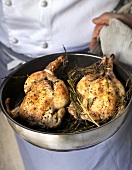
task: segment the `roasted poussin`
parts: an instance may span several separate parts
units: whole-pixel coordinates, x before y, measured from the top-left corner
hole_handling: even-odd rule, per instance
[[[65,107],[69,102],[69,93],[67,87],[63,81],[57,78],[54,74],[54,72],[58,67],[64,60],[64,56],[60,56],[54,61],[50,63],[49,64],[44,70],[36,72],[30,75],[25,82],[24,86],[25,96],[20,106],[19,106],[13,110],[10,110],[9,105],[9,99],[6,100],[6,106],[9,113],[13,116],[18,116],[18,115],[27,122],[28,122],[30,126],[37,125],[39,125],[46,128],[54,128],[60,125],[64,116],[66,112]]]
[[[113,116],[114,113],[117,106],[118,101],[122,98],[121,97],[125,95],[125,91],[124,87],[121,82],[117,79],[113,72],[113,64],[114,56],[113,54],[108,58],[104,55],[101,62],[102,68],[95,74],[89,74],[85,76],[77,83],[76,88],[76,92],[79,96],[83,112],[79,113],[78,112],[75,106],[75,103],[71,102],[69,107],[68,109],[69,113],[73,115],[76,119],[80,119],[87,120],[94,122],[94,123],[107,120],[108,119]],[[123,103],[122,105],[118,111],[118,114],[122,112],[124,110],[125,106]]]

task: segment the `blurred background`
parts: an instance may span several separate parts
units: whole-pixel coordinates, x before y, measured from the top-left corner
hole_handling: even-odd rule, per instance
[[[0,170],[24,170],[24,168],[22,160],[18,147],[16,139],[14,133],[15,133],[10,126],[6,120],[0,108]]]

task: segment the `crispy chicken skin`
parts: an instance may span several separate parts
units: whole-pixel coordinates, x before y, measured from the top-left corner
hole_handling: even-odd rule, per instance
[[[76,88],[76,92],[78,93],[81,98],[82,105],[84,109],[83,108],[83,112],[79,115],[78,115],[77,111],[72,102],[71,103],[68,109],[69,113],[73,115],[76,119],[80,118],[86,120],[93,120],[97,122],[106,120],[110,118],[115,110],[116,107],[119,99],[125,94],[125,90],[123,85],[122,84],[115,76],[113,72],[113,65],[114,55],[111,55],[108,59],[105,55],[102,59],[103,69],[101,70],[96,74],[89,74],[85,76],[77,83]],[[123,104],[119,111],[120,112],[124,111],[125,106]]]
[[[54,74],[54,72],[63,61],[64,60],[63,56],[61,56],[49,64],[43,71],[39,71],[34,73],[29,76],[25,82],[24,87],[25,94],[26,94],[20,106],[11,111],[10,112],[9,105],[9,99],[6,100],[6,104],[7,110],[13,115],[17,115],[18,113],[16,112],[20,111],[19,112],[20,117],[27,121],[31,126],[36,125],[40,125],[46,128],[54,128],[60,125],[63,117],[64,117],[66,110],[65,112],[65,107],[69,102],[69,93],[67,88],[64,82],[56,77]]]

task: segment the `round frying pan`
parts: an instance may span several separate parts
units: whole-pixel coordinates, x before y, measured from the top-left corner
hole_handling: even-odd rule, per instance
[[[53,54],[34,59],[26,63],[18,68],[8,75],[8,76],[3,83],[0,90],[0,102],[3,113],[14,131],[24,139],[30,143],[39,147],[51,150],[62,151],[69,151],[77,149],[83,149],[97,144],[107,139],[113,135],[121,126],[125,120],[129,110],[132,98],[131,96],[124,111],[118,116],[114,119],[104,124],[99,127],[94,127],[90,129],[81,131],[68,132],[62,133],[61,129],[61,125],[58,129],[50,130],[41,129],[41,128],[30,127],[24,122],[20,119],[12,119],[8,113],[5,106],[5,102],[6,98],[10,98],[10,108],[12,109],[19,105],[23,99],[24,95],[24,83],[28,75],[39,70],[43,70],[50,62],[54,60],[62,54]],[[63,79],[66,83],[67,77],[67,72],[71,69],[78,67],[86,67],[102,59],[101,57],[94,55],[90,54],[74,53],[67,53],[68,58],[68,62],[64,68],[61,67],[56,70],[57,77]],[[118,79],[125,85],[128,79],[131,79],[130,75],[125,71],[123,67],[115,63],[114,64],[114,72]],[[126,91],[127,89],[128,91],[131,85],[131,81],[129,81]],[[66,128],[67,125],[65,121],[65,127],[62,128]]]

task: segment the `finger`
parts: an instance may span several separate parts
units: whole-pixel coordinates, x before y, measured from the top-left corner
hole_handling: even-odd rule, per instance
[[[89,47],[91,51],[93,49],[97,41],[97,39],[101,30],[104,25],[96,25],[95,29],[94,29],[91,42]]]
[[[105,13],[96,18],[95,18],[91,21],[94,21],[92,22],[98,25],[103,25],[101,24],[109,25],[109,21],[113,18],[116,18],[117,17],[116,14],[110,13],[106,12],[108,13]]]
[[[109,25],[109,21],[114,18],[119,20],[126,24],[127,25],[131,28],[132,28],[132,15],[130,14],[124,14],[116,13],[118,14],[112,13],[107,13],[109,12],[105,13],[100,16],[96,18],[95,18],[92,20],[94,24],[99,25],[106,24],[104,25]]]
[[[92,37],[93,38],[97,38],[98,37],[101,30],[103,26],[106,26],[104,25],[96,25],[93,32]]]
[[[97,41],[97,39],[96,38],[92,38],[91,42],[89,46],[89,49],[92,50],[94,48]]]

